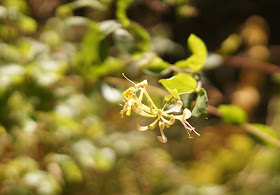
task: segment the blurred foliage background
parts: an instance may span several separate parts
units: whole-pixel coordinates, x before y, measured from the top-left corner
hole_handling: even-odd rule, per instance
[[[267,62],[278,65],[280,61],[280,43],[279,10],[280,2],[276,0],[210,0],[75,0],[1,0],[0,13],[0,188],[0,194],[28,195],[33,194],[47,195],[64,194],[125,194],[129,195],[146,194],[182,195],[191,194],[280,194],[280,158],[279,147],[266,142],[249,133],[241,126],[228,125],[215,115],[208,114],[208,120],[191,118],[191,122],[202,136],[190,140],[180,124],[166,131],[169,141],[165,144],[158,142],[155,135],[159,131],[140,132],[135,129],[136,121],[147,122],[134,115],[129,118],[120,119],[120,114],[122,98],[121,93],[131,85],[120,77],[124,71],[128,77],[139,82],[147,78],[151,85],[161,88],[158,79],[164,78],[164,74],[157,72],[158,68],[185,58],[190,55],[185,45],[189,34],[194,33],[204,40],[209,50],[209,55],[202,73],[203,85],[207,91],[210,105],[231,104],[237,105],[247,112],[249,122],[258,123],[257,127],[277,137],[280,131],[280,80],[279,71],[269,71],[265,65],[262,71],[254,67],[254,62]],[[149,90],[157,104],[162,104],[162,98],[158,90]],[[127,19],[125,13],[126,7],[131,2],[127,10]]]

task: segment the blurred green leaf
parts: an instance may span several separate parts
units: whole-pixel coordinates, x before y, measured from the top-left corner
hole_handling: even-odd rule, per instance
[[[195,72],[199,72],[202,68],[203,67],[206,60],[207,54],[207,49],[203,41],[195,35],[193,34],[191,34],[188,39],[188,46],[192,54],[190,57],[185,60],[182,60],[175,63],[175,67],[176,66],[179,68],[188,68],[194,70]]]
[[[27,14],[28,14],[28,13],[30,10],[29,5],[26,0],[4,0],[1,2],[5,7],[12,8],[13,8],[22,13]]]
[[[196,100],[195,103],[194,108],[192,110],[192,116],[194,116],[198,118],[207,118],[208,101],[208,99],[206,91],[202,88],[198,91],[197,90],[197,95],[198,95]]]
[[[177,75],[167,79],[162,79],[158,81],[167,89],[167,91],[170,93],[177,96],[176,92],[176,90],[178,94],[191,93],[195,91],[196,90],[197,82],[193,77],[188,74],[182,73],[180,73]]]
[[[56,13],[57,16],[66,17],[72,15],[74,10],[82,8],[86,8],[86,7],[98,10],[104,10],[105,8],[105,7],[100,1],[94,0],[76,0],[76,1],[66,4],[62,5],[57,8]]]
[[[122,24],[126,27],[130,25],[130,21],[127,16],[126,11],[126,10],[132,1],[133,0],[118,0],[117,3],[116,17],[121,20]]]
[[[35,33],[37,29],[37,24],[36,20],[33,19],[33,18],[25,16],[26,17],[22,17],[19,21],[19,27],[23,33]]]
[[[246,112],[239,107],[234,105],[220,105],[218,108],[221,113],[222,117],[222,118],[226,123],[234,125],[241,125],[247,122],[247,116]]]
[[[236,34],[232,34],[226,38],[222,43],[220,49],[219,48],[218,53],[225,55],[231,55],[238,51],[238,50],[241,46],[242,44],[242,40],[240,36],[241,35]]]
[[[61,187],[57,180],[54,177],[54,176],[47,172],[38,170],[36,170],[31,172],[30,172],[25,175],[24,174],[23,181],[24,185],[36,192],[36,194],[52,195],[56,195],[61,194]]]
[[[140,52],[148,51],[150,48],[150,42],[151,38],[149,33],[148,33],[146,29],[145,29],[141,26],[138,24],[134,22],[131,22],[129,27],[128,28],[131,32],[131,34],[135,37],[136,41],[137,48],[139,48]]]
[[[85,36],[84,37],[82,44],[82,50],[79,56],[79,64],[80,64],[87,67],[92,65],[101,63],[103,59],[102,58],[101,47],[101,43],[105,38],[105,37],[101,31],[98,24],[93,22],[90,25],[88,30]]]
[[[181,99],[183,103],[184,107],[189,108],[191,107],[191,105],[194,94],[190,93],[192,94],[184,94],[180,95]]]
[[[253,123],[254,124],[250,124],[258,130],[262,132],[263,133],[267,134],[267,135],[277,139],[279,139],[279,137],[277,133],[272,128],[268,126],[263,124]],[[256,137],[258,141],[259,141],[267,145],[275,145],[267,140],[265,140],[260,137]]]
[[[78,183],[82,182],[83,178],[83,177],[82,173],[80,169],[74,161],[69,160],[64,162],[63,162],[60,164],[63,174],[64,177],[66,182],[70,184],[77,183]]]
[[[153,58],[147,61],[146,60],[146,64],[142,65],[144,69],[144,71],[148,73],[149,74],[156,76],[161,75],[163,75],[171,71],[168,70],[169,65],[170,64],[166,62],[159,57],[158,56],[154,56]]]

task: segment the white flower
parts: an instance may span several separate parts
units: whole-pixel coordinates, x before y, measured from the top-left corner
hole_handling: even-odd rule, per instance
[[[195,132],[199,137],[200,135],[195,130],[195,128],[190,125],[187,121],[191,116],[191,111],[186,108],[184,109],[182,115],[175,115],[171,113],[177,113],[181,111],[183,104],[181,100],[177,101],[174,107],[168,110],[164,110],[165,106],[159,110],[150,97],[148,93],[145,88],[148,84],[147,80],[145,80],[140,83],[136,84],[128,79],[131,83],[132,82],[135,86],[128,89],[122,94],[125,99],[125,104],[120,112],[123,118],[123,112],[128,116],[131,114],[131,110],[140,115],[146,117],[151,117],[156,119],[152,123],[146,126],[142,126],[137,123],[136,128],[140,131],[153,130],[157,126],[159,126],[161,136],[157,137],[160,142],[165,143],[168,141],[163,131],[165,127],[168,128],[175,123],[175,120],[179,120],[183,125],[187,131],[190,139],[191,137],[190,133],[191,131]],[[147,99],[147,105],[142,102],[144,94]],[[140,91],[138,98],[136,93]]]

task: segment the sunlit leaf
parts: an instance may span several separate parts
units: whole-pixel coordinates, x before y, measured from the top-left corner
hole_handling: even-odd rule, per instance
[[[175,67],[176,66],[179,68],[188,68],[193,70],[196,72],[200,71],[204,65],[207,55],[207,49],[203,41],[195,35],[193,34],[191,34],[188,39],[188,46],[192,54],[190,57],[185,60],[182,60],[175,63]]]
[[[220,105],[218,108],[221,113],[222,117],[222,118],[226,123],[234,125],[240,125],[245,123],[246,121],[247,123],[247,116],[246,112],[239,107],[234,105]]]
[[[168,103],[173,104],[174,104],[174,99],[172,95],[168,95],[164,97],[164,102],[170,104]]]
[[[202,88],[198,91],[197,90],[197,95],[198,95],[196,100],[195,103],[194,107],[192,111],[192,116],[194,116],[198,118],[207,118],[208,101],[208,99],[206,91]]]
[[[159,81],[167,90],[170,94],[178,96],[177,95],[173,93],[177,92],[174,90],[177,90],[178,94],[191,93],[195,91],[196,90],[197,82],[193,77],[188,74],[183,73],[179,73],[179,74],[170,78],[166,79],[162,79]]]

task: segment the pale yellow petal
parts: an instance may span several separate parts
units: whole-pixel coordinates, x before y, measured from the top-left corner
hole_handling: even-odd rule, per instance
[[[136,129],[140,131],[144,131],[148,130],[148,126],[142,126],[137,123],[136,125]]]
[[[165,111],[165,113],[180,112],[183,105],[182,101],[178,100],[176,104],[176,106],[174,106],[174,107],[170,109]]]

